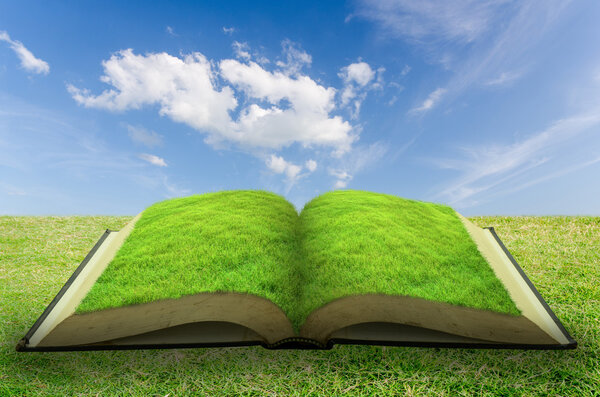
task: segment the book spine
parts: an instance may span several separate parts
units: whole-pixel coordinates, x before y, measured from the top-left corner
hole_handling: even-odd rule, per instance
[[[330,343],[324,344],[318,341],[312,339],[300,337],[290,337],[271,344],[264,344],[263,346],[268,349],[311,349],[328,350],[332,348],[334,344]]]

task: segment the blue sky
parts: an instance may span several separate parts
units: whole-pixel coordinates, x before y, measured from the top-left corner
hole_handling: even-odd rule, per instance
[[[360,189],[449,204],[465,215],[520,214],[600,214],[600,3],[595,1],[379,1],[359,0],[346,2],[70,2],[60,3],[17,1],[0,3],[0,214],[136,214],[152,203],[168,198],[228,189],[266,189],[283,195],[299,209],[313,197],[333,189]]]

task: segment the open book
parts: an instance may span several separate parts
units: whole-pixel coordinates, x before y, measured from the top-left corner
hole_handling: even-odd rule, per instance
[[[555,349],[574,348],[576,344],[499,239],[493,229],[480,229],[449,207],[370,192],[345,190],[326,193],[307,203],[300,214],[283,197],[265,191],[225,191],[163,201],[144,210],[119,232],[107,230],[17,347],[18,351],[43,351],[259,345],[269,348],[303,348],[326,349],[337,343],[450,347],[523,348]]]

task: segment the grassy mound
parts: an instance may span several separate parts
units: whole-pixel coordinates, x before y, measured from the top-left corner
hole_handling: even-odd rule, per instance
[[[379,293],[393,295],[405,295],[469,307],[516,315],[521,314],[505,289],[481,254],[453,209],[447,206],[404,199],[389,195],[347,190],[327,193],[314,199],[305,205],[300,218],[300,231],[302,255],[304,262],[302,269],[304,281],[302,303],[297,315],[303,319],[312,311],[327,302],[351,294]]]
[[[479,251],[454,211],[446,206],[403,199],[390,195],[348,190],[327,193],[309,202],[299,217],[291,204],[280,196],[264,191],[229,191],[160,202],[146,209],[128,239],[77,309],[81,313],[203,292],[230,291],[250,293],[267,298],[283,309],[297,330],[311,311],[337,298],[353,294],[374,293],[412,296],[464,306],[517,315],[519,311]]]
[[[164,201],[147,208],[119,251],[76,310],[80,313],[183,296],[201,292],[230,291],[250,293],[267,298],[287,312],[292,311],[300,295],[296,261],[297,249],[296,231],[297,215],[295,208],[282,197],[269,192],[257,191],[227,191]]]

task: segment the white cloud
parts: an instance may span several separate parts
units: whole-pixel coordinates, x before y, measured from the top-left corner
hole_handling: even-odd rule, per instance
[[[512,11],[499,26],[495,26],[497,33],[490,41],[488,45],[482,46],[480,50],[474,51],[472,56],[465,59],[458,67],[456,77],[448,84],[447,88],[454,93],[459,93],[474,84],[503,83],[514,81],[524,76],[535,62],[534,48],[541,44],[545,36],[555,24],[560,15],[566,15],[563,11],[569,4],[571,0],[523,0],[512,4]]]
[[[338,74],[343,80],[346,84],[355,83],[360,87],[366,86],[375,76],[375,71],[365,62],[357,62],[342,68],[340,73]]]
[[[336,90],[331,87],[324,87],[305,75],[290,76],[280,71],[271,72],[254,62],[244,63],[231,59],[222,60],[218,64],[218,74],[210,63],[200,52],[187,55],[182,59],[165,53],[153,53],[138,56],[130,49],[118,52],[103,62],[104,74],[100,79],[112,87],[95,96],[88,91],[68,85],[68,90],[76,101],[85,106],[116,111],[141,108],[147,105],[159,104],[159,113],[186,124],[208,135],[206,141],[214,145],[226,140],[247,147],[277,149],[298,143],[305,147],[318,145],[334,148],[334,155],[340,155],[349,150],[356,137],[350,124],[338,116],[329,116],[335,108],[334,98]],[[237,108],[238,103],[234,88],[223,83],[229,83],[246,94],[249,103],[240,110],[237,120],[232,119],[230,112]]]
[[[167,26],[165,29],[166,32],[170,35],[174,37],[178,36],[175,32],[173,28],[171,26]]]
[[[343,90],[341,96],[341,105],[343,106],[347,106],[350,102],[353,99],[357,96],[357,92],[356,88],[352,85],[347,85]]]
[[[28,71],[39,74],[48,74],[50,70],[48,63],[34,56],[21,42],[11,39],[7,32],[3,31],[0,31],[0,41],[3,41],[9,44],[10,48],[16,53],[21,62],[21,66]]]
[[[471,197],[489,190],[499,185],[511,182],[518,176],[549,162],[560,153],[562,147],[576,136],[593,127],[600,125],[600,112],[596,111],[556,121],[548,128],[522,141],[511,144],[500,144],[461,148],[464,154],[463,158],[455,159],[437,160],[433,162],[441,168],[454,169],[460,172],[460,177],[438,193],[436,197],[445,199],[451,204],[465,204]],[[565,173],[559,171],[556,177]]]
[[[311,159],[310,159],[306,161],[305,166],[309,172],[313,172],[316,170],[317,166],[317,162]]]
[[[68,85],[68,90],[76,101],[87,107],[119,111],[138,109],[146,105],[160,104],[160,115],[166,115],[176,121],[186,123],[194,128],[216,134],[227,134],[231,129],[229,111],[238,106],[231,87],[224,87],[220,90],[216,89],[213,82],[216,77],[208,60],[200,52],[187,55],[182,59],[163,53],[153,53],[145,55],[136,55],[130,48],[114,54],[109,60],[103,62],[104,73],[100,80],[113,87],[96,96],[84,90]]]
[[[138,158],[138,154],[125,150],[105,141],[106,134],[101,128],[92,126],[80,127],[81,121],[47,109],[25,103],[15,98],[0,98],[0,124],[12,126],[9,132],[0,130],[0,169],[4,165],[12,168],[12,172],[6,173],[8,180],[0,179],[0,197],[3,192],[4,183],[15,184],[13,194],[26,194],[44,206],[35,206],[34,212],[39,213],[50,212],[61,214],[68,214],[74,211],[88,213],[96,211],[94,204],[86,201],[85,197],[80,197],[80,186],[93,180],[104,181],[111,180],[109,184],[125,186],[130,195],[158,200],[165,196],[170,197],[190,192],[182,189],[187,182],[177,179],[170,182],[165,173],[169,167],[151,166]],[[125,210],[115,207],[108,212],[131,212],[136,208]]]
[[[351,119],[357,119],[359,114],[361,105],[366,97],[366,90],[382,87],[384,68],[380,67],[375,71],[366,62],[360,61],[341,68],[338,75],[343,81],[345,86],[342,91],[340,98],[342,108],[350,105],[349,109]],[[376,75],[377,75],[376,81],[373,81]]]
[[[333,188],[334,189],[343,189],[347,187],[348,181],[342,180],[338,180],[334,183]]]
[[[600,157],[599,157],[572,165],[568,167],[563,168],[555,172],[545,174],[539,178],[533,179],[529,179],[525,182],[519,185],[510,187],[510,188],[502,192],[502,194],[506,194],[521,190],[529,187],[561,176],[566,175],[575,171],[589,167],[600,162]]]
[[[446,89],[441,88],[437,88],[436,90],[431,93],[428,97],[422,104],[422,105],[417,107],[410,110],[409,113],[420,113],[428,111],[434,107],[441,99],[444,94],[446,93]]]
[[[355,15],[371,20],[378,26],[385,37],[402,39],[414,44],[424,51],[427,57],[442,64],[445,69],[454,71],[454,75],[445,86],[447,97],[454,98],[473,85],[499,85],[515,81],[524,76],[536,63],[535,49],[544,44],[543,40],[556,23],[560,16],[569,15],[563,11],[573,1],[569,0],[524,0],[518,1],[496,0],[460,0],[456,1],[434,0],[413,1],[407,0],[360,0]]]
[[[189,189],[183,188],[174,183],[170,182],[166,175],[161,175],[160,179],[162,186],[168,191],[167,198],[183,197],[189,195],[191,191]]]
[[[180,184],[176,182],[172,182],[167,175],[164,174],[162,170],[153,170],[145,174],[136,174],[131,176],[132,181],[141,187],[151,191],[155,191],[160,192],[162,197],[169,198],[182,197],[190,194],[191,190],[180,186]]]
[[[139,155],[139,158],[150,163],[151,164],[161,167],[165,167],[168,165],[167,164],[163,158],[151,154],[147,154],[143,153]]]
[[[353,105],[350,110],[350,117],[353,121],[354,120],[358,119],[362,103],[366,97],[366,93],[364,93],[360,95],[353,101]]]
[[[134,143],[143,145],[151,148],[161,145],[163,141],[162,136],[154,131],[150,131],[142,127],[137,126],[127,125],[128,135]]]
[[[228,35],[231,35],[237,30],[233,27],[227,27],[223,26],[222,29],[224,33]]]
[[[234,42],[234,48],[241,59],[225,59],[214,62],[207,59],[200,52],[178,57],[163,53],[136,54],[130,49],[119,51],[103,62],[104,73],[100,80],[110,86],[98,94],[70,85],[66,85],[73,98],[83,106],[119,112],[157,105],[160,114],[190,126],[206,135],[205,142],[222,148],[221,143],[232,143],[264,160],[267,167],[275,173],[284,175],[288,190],[300,179],[316,170],[318,163],[309,157],[296,165],[275,154],[265,159],[264,154],[296,144],[310,150],[330,149],[333,162],[342,165],[348,177],[341,180],[347,184],[359,167],[345,163],[351,158],[356,160],[358,151],[352,151],[361,129],[356,129],[339,115],[331,115],[336,109],[336,89],[321,84],[300,72],[303,66],[310,65],[311,57],[291,42],[283,41],[285,61],[269,70],[251,59],[256,58],[245,43]],[[367,91],[381,86],[384,68],[375,69],[361,61],[343,68],[343,80],[358,90],[352,102],[356,115]],[[163,138],[156,132],[133,126],[127,126],[130,138],[136,143],[151,147],[159,146]],[[167,166],[166,162],[158,156],[144,154],[139,157],[157,166]]]
[[[329,146],[334,148],[334,153],[339,155],[349,150],[356,137],[351,135],[352,127],[339,116],[330,117],[329,113],[335,109],[335,88],[325,88],[307,76],[301,75],[294,78],[278,71],[269,72],[255,62],[243,63],[228,59],[219,62],[222,77],[253,99],[269,102],[270,107],[266,108],[253,104],[242,110],[238,122],[238,139],[257,147],[279,148],[297,142],[306,147],[313,145]],[[287,108],[282,108],[287,104]]]
[[[381,142],[376,142],[367,146],[359,146],[353,147],[351,151],[344,156],[339,163],[339,167],[329,169],[329,174],[335,177],[334,189],[345,188],[352,179],[353,179],[354,175],[366,169],[382,159],[385,155],[387,153],[388,147]]]
[[[471,0],[457,0],[453,1],[439,0],[422,0],[418,1],[404,0],[362,0],[355,14],[376,22],[381,28],[384,34],[388,36],[407,39],[417,42],[444,41],[471,42],[476,40],[486,33],[492,22],[498,14],[499,9],[506,4],[506,0],[489,1]]]
[[[312,57],[304,51],[298,47],[298,45],[287,39],[282,42],[282,48],[286,61],[277,61],[276,64],[281,69],[284,74],[293,76],[298,74],[304,66],[310,66],[312,62]]]
[[[252,57],[251,56],[249,52],[249,47],[247,43],[243,42],[243,43],[236,41],[235,40],[232,44],[236,57],[241,59],[248,60]]]
[[[401,72],[401,76],[405,76],[406,75],[411,71],[411,67],[409,65],[405,65],[402,70]]]
[[[336,180],[333,186],[334,189],[341,189],[346,188],[349,182],[351,181],[352,177],[349,173],[343,170],[337,169],[330,169],[328,173],[336,178]]]
[[[281,157],[275,155],[271,155],[266,161],[267,167],[276,173],[284,173],[287,167],[288,163]]]
[[[518,79],[524,73],[520,72],[503,72],[483,84],[490,86],[499,86],[508,84]]]
[[[372,81],[375,76],[375,72],[366,62],[356,62],[342,68],[338,75],[343,81],[345,85],[341,95],[341,106],[347,106],[352,99],[356,98],[361,88],[365,87],[368,83]],[[354,104],[355,108],[360,108],[360,104],[364,98],[364,97]]]
[[[375,89],[382,89],[384,81],[383,80],[383,73],[387,70],[383,67],[379,67],[376,72],[376,80],[370,87],[370,88]]]
[[[266,159],[266,164],[269,169],[278,174],[285,174],[288,182],[293,183],[297,180],[302,169],[302,167],[286,161],[283,157],[277,156],[272,154],[269,158]]]

